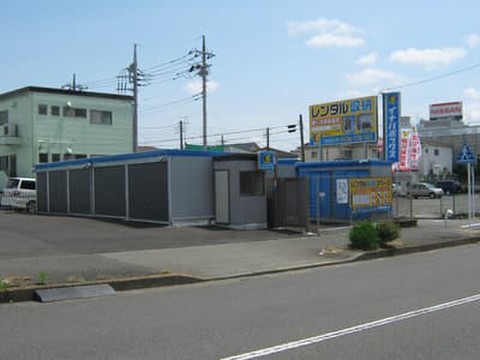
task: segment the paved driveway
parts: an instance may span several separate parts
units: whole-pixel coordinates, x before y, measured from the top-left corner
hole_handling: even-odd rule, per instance
[[[176,228],[149,225],[129,224],[95,219],[40,215],[29,215],[0,209],[0,259],[13,258],[49,256],[63,254],[93,254],[113,252],[187,247],[201,245],[225,244],[240,242],[251,242],[274,239],[288,238],[299,233],[292,234],[267,230],[249,231],[238,231],[196,227]]]

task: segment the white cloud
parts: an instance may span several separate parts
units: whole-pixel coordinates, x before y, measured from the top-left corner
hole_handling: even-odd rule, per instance
[[[301,22],[288,22],[287,25],[289,35],[294,36],[303,34],[307,34],[311,37],[307,41],[307,46],[312,47],[356,47],[361,46],[366,42],[363,38],[357,35],[362,33],[362,30],[351,25],[336,19],[332,19],[318,18],[320,19]]]
[[[345,35],[324,34],[322,35],[316,35],[312,37],[307,41],[307,45],[314,48],[331,47],[355,47],[360,46],[364,44],[364,40],[361,38]]]
[[[480,91],[472,87],[468,88],[466,88],[463,92],[465,98],[472,100],[480,101]]]
[[[370,53],[357,59],[356,63],[360,65],[366,66],[370,66],[375,64],[377,60],[378,56],[377,53],[373,52]]]
[[[478,33],[473,33],[466,36],[465,41],[470,48],[476,48],[479,44],[480,46],[480,34]]]
[[[398,77],[394,73],[384,70],[372,68],[368,68],[356,73],[346,73],[346,79],[354,86],[368,86],[383,85],[387,83],[390,83]]]
[[[199,78],[187,84],[186,89],[191,95],[195,95],[201,93],[202,91],[202,82]],[[207,91],[213,92],[219,89],[219,82],[213,81],[207,81]]]
[[[348,90],[338,96],[336,97],[339,98],[356,98],[360,97],[365,96],[365,92],[364,91],[354,90]]]
[[[467,53],[465,49],[459,48],[442,48],[420,49],[410,48],[405,50],[398,50],[393,52],[390,56],[390,60],[396,62],[404,64],[419,65],[428,69],[432,69],[441,66],[446,66],[456,60],[464,57]]]
[[[465,99],[464,114],[464,118],[469,122],[476,122],[476,123],[480,122],[480,90],[475,88],[471,87],[464,90],[463,93]]]

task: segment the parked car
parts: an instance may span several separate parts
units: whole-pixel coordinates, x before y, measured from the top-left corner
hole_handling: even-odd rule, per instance
[[[25,210],[30,213],[34,213],[36,210],[36,180],[33,178],[13,177],[8,180],[6,187],[3,190],[3,195],[1,199],[1,205],[16,210]]]
[[[422,197],[437,198],[441,198],[444,194],[443,190],[440,188],[438,188],[433,185],[429,183],[426,183],[423,182],[419,183],[413,183],[408,191],[407,195],[416,199],[417,198]]]
[[[440,180],[436,182],[436,187],[441,188],[447,196],[448,195],[462,192],[462,187],[460,182],[455,180]]]

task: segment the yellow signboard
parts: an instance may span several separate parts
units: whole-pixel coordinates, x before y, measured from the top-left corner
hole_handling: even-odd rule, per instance
[[[354,178],[349,180],[350,192],[351,200],[350,204],[353,209],[364,207],[391,207],[393,202],[392,183],[391,177],[375,177],[371,178]]]
[[[315,105],[309,106],[310,124],[310,136],[311,142],[316,143],[320,142],[325,145],[333,145],[364,142],[373,142],[377,140],[377,96],[371,96]]]

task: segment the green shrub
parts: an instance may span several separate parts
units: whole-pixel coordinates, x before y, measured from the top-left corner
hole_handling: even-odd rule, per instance
[[[369,221],[362,221],[362,222],[355,224],[352,228],[349,233],[349,237],[350,243],[352,248],[356,249],[367,250],[374,250],[378,248],[380,241],[376,227]]]
[[[46,285],[47,281],[48,274],[46,272],[42,271],[41,270],[38,274],[38,284],[41,285]]]
[[[390,242],[398,238],[400,233],[400,227],[392,221],[386,221],[388,222],[383,222],[376,225],[376,229],[379,237],[380,243],[383,244]]]

